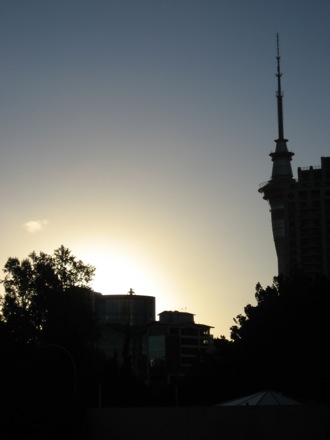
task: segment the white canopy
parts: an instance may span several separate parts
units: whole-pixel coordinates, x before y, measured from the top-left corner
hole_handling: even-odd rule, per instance
[[[255,406],[278,405],[300,405],[300,403],[287,397],[280,393],[269,390],[265,390],[254,394],[222,403],[216,406]]]

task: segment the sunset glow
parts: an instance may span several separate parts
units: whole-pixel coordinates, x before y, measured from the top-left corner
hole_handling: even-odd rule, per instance
[[[94,289],[104,294],[126,294],[131,287],[137,294],[155,296],[157,313],[167,310],[185,310],[196,315],[196,322],[211,325],[215,336],[228,335],[234,318],[249,304],[255,304],[255,284],[270,285],[277,272],[277,262],[272,235],[269,208],[258,192],[258,185],[271,177],[271,153],[277,130],[276,97],[276,31],[280,34],[285,135],[295,155],[291,163],[295,178],[298,168],[318,164],[329,152],[329,82],[330,2],[269,1],[266,8],[263,1],[129,0],[42,0],[3,0],[0,6],[1,92],[0,141],[2,155],[0,163],[1,237],[0,266],[4,266],[9,257],[26,258],[31,251],[51,253],[61,245],[68,247],[77,258],[96,267]]]

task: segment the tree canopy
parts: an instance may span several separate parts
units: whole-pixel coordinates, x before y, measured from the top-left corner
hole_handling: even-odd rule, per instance
[[[98,327],[94,316],[93,303],[94,295],[90,285],[95,271],[94,267],[79,260],[65,246],[61,246],[51,254],[32,252],[26,259],[9,258],[3,270],[4,276],[1,282],[4,288],[4,293],[1,299],[0,322],[0,374],[3,379],[1,391],[5,409],[5,418],[8,422],[4,429],[12,434],[15,425],[12,418],[21,413],[22,426],[28,426],[31,432],[53,429],[57,426],[62,430],[64,425],[77,431],[76,419],[72,418],[72,414],[78,414],[77,402],[87,402],[97,386],[101,357],[95,345],[98,335]],[[45,419],[46,426],[42,424]]]
[[[41,252],[37,255],[34,251],[25,259],[21,261],[17,258],[9,258],[3,270],[5,275],[1,282],[4,286],[5,293],[2,299],[1,318],[6,325],[7,331],[13,340],[24,342],[46,341],[51,342],[63,342],[63,338],[70,339],[75,338],[76,344],[83,333],[87,337],[92,318],[91,313],[91,290],[90,285],[95,271],[94,267],[79,260],[64,246],[60,246],[52,255]]]
[[[231,327],[231,337],[235,346],[235,353],[238,354],[239,363],[242,367],[237,375],[254,384],[256,388],[271,387],[298,395],[302,395],[321,400],[328,400],[330,396],[330,382],[328,377],[330,352],[329,347],[330,329],[327,315],[330,304],[330,280],[322,275],[311,276],[303,273],[297,273],[287,278],[275,277],[272,285],[264,288],[258,282],[255,295],[257,303],[256,307],[249,304],[244,308],[244,314],[240,314],[234,319],[235,325]]]

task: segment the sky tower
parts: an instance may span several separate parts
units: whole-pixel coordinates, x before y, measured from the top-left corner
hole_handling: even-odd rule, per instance
[[[275,152],[269,153],[273,163],[271,179],[266,183],[260,185],[259,192],[263,194],[263,198],[269,202],[271,215],[272,228],[276,251],[278,259],[278,273],[287,273],[286,266],[287,266],[286,255],[286,244],[285,199],[285,193],[290,185],[294,185],[295,181],[292,174],[291,161],[294,153],[289,151],[287,147],[288,140],[284,138],[283,109],[283,96],[281,84],[281,79],[282,75],[280,65],[279,37],[277,33],[277,70],[276,74],[277,80],[277,91],[276,95],[277,103],[278,133],[278,137],[275,141],[276,145]]]
[[[287,140],[284,136],[283,117],[283,95],[281,85],[281,79],[282,75],[280,67],[279,38],[277,34],[277,93],[278,137],[275,141],[276,145],[275,152],[269,153],[273,163],[271,179],[259,187],[259,191],[268,202],[270,206],[272,229],[278,261],[278,274],[289,276],[297,270],[302,271],[307,274],[322,274],[330,276],[330,157],[321,157],[321,166],[298,168],[298,180],[293,179],[291,164],[293,153],[287,149]]]

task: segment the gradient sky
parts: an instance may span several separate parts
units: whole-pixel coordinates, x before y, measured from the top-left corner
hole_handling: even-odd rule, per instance
[[[270,152],[274,150],[277,133],[276,98],[276,32],[280,34],[282,77],[284,96],[284,130],[289,149],[295,152],[292,164],[295,177],[299,166],[320,165],[320,157],[329,155],[330,73],[330,4],[328,0],[29,0],[1,0],[0,5],[0,139],[1,151],[0,172],[1,230],[0,264],[2,269],[8,257],[26,258],[31,251],[51,253],[63,243],[78,258],[97,267],[94,289],[104,294],[126,294],[131,287],[137,294],[155,296],[157,311],[176,310],[194,313],[196,322],[213,326],[213,336],[228,335],[234,319],[248,303],[255,304],[255,284],[270,285],[278,270],[271,229],[269,207],[258,192],[259,184],[269,179],[271,174]]]

